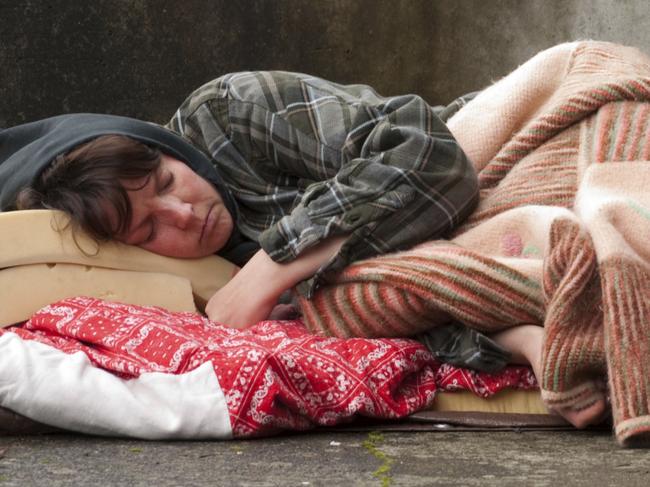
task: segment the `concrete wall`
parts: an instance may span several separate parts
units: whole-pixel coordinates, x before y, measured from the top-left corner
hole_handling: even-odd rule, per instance
[[[151,0],[0,0],[0,85],[3,97],[0,106],[0,127],[66,112],[87,111],[121,114],[160,122],[166,120],[191,89],[223,72],[246,69],[281,69],[308,72],[341,82],[361,82],[374,85],[381,94],[418,92],[433,103],[443,103],[462,93],[476,90],[497,79],[538,51],[559,42],[583,38],[610,40],[650,49],[650,4],[645,0]]]

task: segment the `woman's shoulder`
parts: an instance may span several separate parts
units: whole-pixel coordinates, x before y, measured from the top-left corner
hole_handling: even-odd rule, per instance
[[[189,98],[202,102],[220,99],[258,104],[268,106],[290,103],[291,99],[301,96],[300,87],[304,80],[311,78],[307,74],[284,71],[242,71],[225,74],[206,83],[195,90]]]
[[[272,71],[243,71],[225,74],[206,83],[194,91],[189,98],[194,106],[207,102],[217,103],[224,100],[230,103],[241,103],[254,104],[276,113],[295,104],[302,104],[327,97],[332,101],[343,104],[358,103],[366,103],[375,104],[384,100],[370,86],[359,84],[347,85],[327,80],[318,76],[305,73],[276,70]]]

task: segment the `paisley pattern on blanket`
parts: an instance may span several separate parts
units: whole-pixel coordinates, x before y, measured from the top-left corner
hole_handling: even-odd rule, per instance
[[[22,326],[1,330],[15,333],[25,340],[36,340],[68,353],[83,352],[94,365],[118,375],[127,380],[152,371],[174,374],[189,372],[207,362],[211,362],[226,400],[234,438],[268,435],[281,430],[303,430],[320,425],[332,425],[347,421],[358,415],[380,418],[400,418],[431,405],[439,385],[448,390],[465,389],[485,398],[507,387],[529,389],[538,387],[528,367],[512,367],[497,375],[465,371],[436,362],[422,344],[407,339],[344,339],[320,337],[309,334],[300,321],[266,321],[246,330],[234,330],[212,322],[197,314],[170,312],[159,308],[135,306],[80,297],[67,299],[43,308]]]

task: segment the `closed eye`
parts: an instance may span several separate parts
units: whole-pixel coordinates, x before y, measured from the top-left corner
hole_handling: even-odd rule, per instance
[[[144,240],[143,240],[137,245],[141,246],[149,243],[156,239],[156,227],[155,223],[151,220],[149,233],[147,235]]]
[[[169,172],[167,177],[166,177],[162,186],[160,189],[160,193],[165,192],[172,188],[175,181],[175,178],[173,173]]]
[[[156,178],[157,185],[156,192],[158,194],[165,194],[173,188],[175,180],[173,172],[169,171],[161,178]],[[141,225],[146,225],[149,229],[146,237],[137,243],[138,246],[143,246],[155,241],[157,234],[157,230],[156,219],[150,215],[146,221]]]

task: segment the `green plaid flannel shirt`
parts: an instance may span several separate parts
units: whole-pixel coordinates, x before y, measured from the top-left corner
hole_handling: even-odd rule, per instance
[[[448,116],[465,102],[460,101],[447,108],[432,108],[421,97],[414,95],[383,97],[366,85],[340,85],[309,75],[285,72],[239,72],[225,75],[205,84],[189,95],[167,126],[209,154],[235,199],[238,208],[237,227],[243,235],[256,242],[277,262],[290,262],[306,250],[331,236],[349,235],[338,254],[297,289],[309,296],[329,274],[340,270],[353,261],[410,247],[427,240],[443,237],[469,215],[478,202],[478,184],[473,166],[438,115]]]

